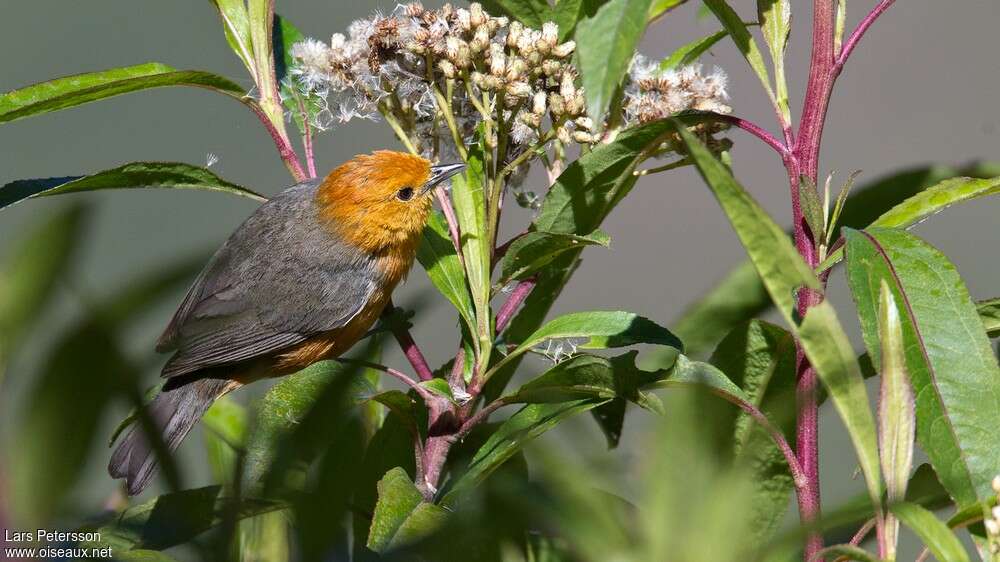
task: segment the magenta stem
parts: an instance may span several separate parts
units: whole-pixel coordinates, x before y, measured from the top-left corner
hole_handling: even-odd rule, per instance
[[[530,278],[520,281],[507,300],[503,304],[497,313],[495,327],[497,333],[501,333],[507,326],[517,310],[529,295],[537,283],[536,278]]]
[[[421,351],[412,337],[408,329],[402,326],[391,326],[391,331],[404,353],[407,359],[422,382],[434,379],[433,372]],[[391,301],[386,306],[383,316],[390,313],[394,307]]]
[[[258,118],[260,122],[264,125],[278,150],[279,155],[296,182],[301,182],[306,180],[306,175],[290,142],[274,125],[258,103],[253,100],[247,99],[241,99],[242,102],[251,109]]]
[[[841,51],[836,60],[835,65],[838,74],[857,45],[874,22],[890,7],[894,4],[895,0],[881,0],[864,19],[860,22],[858,26],[843,45]]]
[[[739,128],[753,135],[775,150],[778,154],[784,158],[792,155],[789,149],[784,143],[769,132],[758,125],[748,120],[736,116],[713,113],[713,116],[719,120],[730,124]]]
[[[435,196],[441,208],[446,220],[451,238],[457,254],[464,267],[464,258],[462,250],[459,226],[455,212],[447,193],[443,187],[439,185],[434,190]]]

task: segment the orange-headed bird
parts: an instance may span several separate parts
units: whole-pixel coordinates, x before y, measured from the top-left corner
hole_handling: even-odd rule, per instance
[[[432,166],[423,158],[390,151],[380,151],[358,156],[332,171],[327,177],[294,185],[262,205],[223,243],[194,283],[158,342],[157,351],[174,351],[161,372],[167,380],[147,410],[171,452],[218,397],[242,385],[266,377],[288,375],[317,361],[337,357],[360,339],[378,318],[396,285],[409,272],[431,205],[430,190],[464,168],[462,164]],[[125,478],[129,495],[138,494],[149,484],[158,462],[140,427],[135,424],[113,452],[108,469],[113,478]]]

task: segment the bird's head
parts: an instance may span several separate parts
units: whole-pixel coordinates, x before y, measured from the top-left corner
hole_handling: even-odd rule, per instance
[[[432,166],[429,161],[418,156],[392,151],[377,151],[369,155],[359,155],[335,169],[322,181],[316,195],[321,215],[328,219],[340,235],[360,248],[372,252],[380,252],[395,245],[411,243],[419,236],[426,222],[432,204],[431,193],[434,187],[462,170],[464,164],[456,164]]]

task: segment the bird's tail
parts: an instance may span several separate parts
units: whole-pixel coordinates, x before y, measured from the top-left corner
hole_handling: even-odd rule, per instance
[[[166,449],[172,453],[215,400],[233,388],[235,381],[216,378],[202,378],[171,388],[169,382],[147,407],[149,417],[161,435]],[[126,478],[127,494],[138,495],[149,483],[156,472],[158,461],[157,456],[146,437],[140,423],[136,422],[112,454],[107,470],[113,478]]]

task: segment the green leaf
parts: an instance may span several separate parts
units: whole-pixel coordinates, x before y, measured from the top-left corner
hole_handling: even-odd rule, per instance
[[[892,513],[916,534],[932,553],[937,560],[952,562],[968,562],[969,558],[957,536],[931,512],[916,504],[905,502],[899,502],[889,506]]]
[[[886,281],[899,307],[906,352],[906,364],[916,396],[917,438],[945,486],[961,507],[992,495],[990,483],[1000,464],[1000,449],[989,428],[1000,426],[1000,370],[978,314],[965,286],[953,265],[940,252],[911,234],[896,229],[871,229],[865,232],[847,230],[848,282],[857,305],[866,347],[875,364],[881,360],[877,324],[877,306],[880,282]]]
[[[29,226],[28,231],[14,240],[1,269],[3,280],[0,284],[0,371],[21,340],[25,336],[51,299],[59,281],[70,268],[74,254],[78,251],[87,217],[87,210],[83,205],[75,204],[60,209],[51,216]]]
[[[704,0],[704,4],[708,6],[732,38],[737,47],[759,79],[771,99],[775,99],[767,68],[755,40],[740,17],[725,0]]]
[[[878,557],[857,546],[846,544],[840,544],[827,547],[822,549],[814,555],[814,560],[821,560],[825,557],[830,558],[860,562],[880,562]]]
[[[519,21],[529,27],[540,29],[544,23],[553,19],[553,13],[546,0],[486,0],[480,3],[489,14],[496,16],[503,15]]]
[[[784,57],[791,29],[791,8],[789,0],[757,0],[757,8],[758,18],[765,41],[769,49],[775,70],[775,78],[778,104],[786,121],[789,120],[788,98],[784,67]],[[819,237],[820,233],[813,231]]]
[[[234,472],[237,463],[237,453],[244,446],[248,428],[248,414],[245,408],[226,395],[215,401],[202,418],[202,425],[205,435],[205,446],[210,468],[215,481],[229,485],[233,484]]]
[[[218,486],[209,486],[159,496],[146,502],[129,508],[103,525],[84,528],[89,531],[97,531],[100,535],[100,542],[82,543],[86,546],[94,548],[112,547],[116,558],[121,554],[138,550],[162,550],[190,541],[202,533],[222,523],[227,514],[234,514],[238,520],[282,509],[285,505],[275,501],[259,499],[244,499],[233,513],[232,499],[220,495],[222,488]],[[136,558],[143,561],[150,558]]]
[[[555,22],[559,28],[559,41],[565,41],[573,37],[575,33],[577,23],[582,19],[592,17],[603,2],[602,0],[559,0],[552,9],[551,20]]]
[[[720,342],[709,361],[742,389],[748,400],[773,421],[789,443],[795,442],[795,420],[796,354],[794,337],[783,328],[758,320],[752,320],[736,327]],[[737,459],[749,471],[753,494],[749,506],[753,523],[753,544],[766,545],[783,521],[794,485],[790,470],[784,456],[769,434],[744,411],[733,417],[734,442]]]
[[[256,84],[256,71],[253,60],[253,48],[250,33],[249,20],[245,0],[210,0],[218,11],[222,21],[226,39],[233,51],[244,64]]]
[[[475,313],[462,265],[455,250],[443,215],[435,209],[430,216],[417,251],[418,260],[439,292],[456,308],[471,331],[476,328]]]
[[[500,265],[501,275],[497,285],[502,286],[513,280],[520,280],[528,277],[553,261],[559,254],[589,245],[609,246],[610,238],[604,231],[596,230],[585,236],[569,234],[532,231],[521,235],[511,243],[503,257]]]
[[[440,501],[441,505],[451,508],[455,506],[468,491],[474,488],[508,460],[521,450],[525,445],[572,415],[590,410],[607,402],[599,400],[579,400],[575,401],[550,404],[528,404],[501,424],[474,456],[467,471],[459,477]]]
[[[621,311],[593,311],[567,314],[553,319],[532,334],[499,362],[489,373],[495,372],[508,362],[546,340],[569,338],[571,346],[587,349],[622,347],[642,343],[670,346],[679,350],[684,346],[671,332],[646,318],[635,314]]]
[[[492,339],[492,323],[490,312],[490,278],[492,254],[491,241],[486,240],[487,234],[486,195],[484,191],[485,179],[485,167],[482,127],[477,130],[477,141],[469,145],[467,166],[464,173],[453,177],[451,193],[461,234],[462,252],[465,268],[474,306],[476,322],[472,331],[476,334],[480,353],[480,359],[484,367],[489,358]]]
[[[637,352],[633,351],[611,359],[594,355],[582,354],[558,363],[543,374],[523,385],[506,399],[511,402],[541,403],[564,402],[588,398],[601,400],[618,398],[633,401],[641,405],[648,404],[649,398],[643,395],[639,389],[666,376],[667,371],[642,371],[635,366],[635,359]]]
[[[554,233],[585,235],[594,231],[613,208],[634,186],[636,178],[632,173],[644,158],[644,152],[650,147],[661,143],[673,130],[674,125],[667,121],[659,121],[624,131],[614,142],[598,146],[569,165],[557,179],[546,195],[539,213],[533,224],[533,230]]]
[[[291,54],[292,46],[303,40],[304,36],[298,28],[287,19],[276,14],[272,34],[272,42],[274,46],[275,70],[283,105],[292,118],[300,132],[304,135],[307,130],[313,131],[313,126],[324,107],[325,100],[313,93],[306,93],[288,77],[288,70],[294,65],[294,59]]]
[[[660,17],[671,10],[688,1],[686,0],[654,0],[650,6],[648,17],[650,22]]]
[[[250,190],[224,180],[204,168],[176,162],[134,162],[85,176],[74,176],[55,178],[20,180],[9,183],[0,188],[0,209],[10,206],[28,198],[111,189],[164,188],[183,189],[198,189],[228,193],[262,201],[267,199]]]
[[[751,263],[746,261],[736,267],[702,298],[691,305],[675,324],[675,330],[685,343],[689,355],[698,355],[707,350],[725,335],[734,324],[760,315],[771,307],[771,302]],[[859,188],[848,199],[844,210],[831,230],[833,239],[838,238],[840,227],[864,228],[898,203],[940,182],[958,175],[985,177],[996,175],[997,167],[988,163],[960,170],[940,165],[914,168],[882,177]]]
[[[881,347],[880,390],[878,405],[879,450],[882,472],[886,487],[886,500],[889,504],[904,500],[913,459],[915,432],[915,401],[905,363],[905,348],[899,311],[888,285],[883,279],[880,283],[878,307],[878,330]],[[898,540],[898,522],[891,516],[886,516],[883,528],[884,542],[887,546],[887,558],[894,559]]]
[[[421,494],[402,468],[397,467],[389,471],[378,484],[378,501],[376,505],[367,541],[367,547],[376,552],[382,554],[393,548],[416,540],[428,534],[440,525],[448,514],[442,507],[424,502]]]
[[[679,320],[674,324],[673,329],[685,344],[686,349],[690,355],[700,355],[711,348],[721,337],[736,324],[759,315],[771,306],[770,298],[751,261],[745,261],[730,273],[706,295],[688,307]]]
[[[822,287],[810,268],[801,258],[784,232],[733,178],[727,167],[717,160],[702,143],[685,129],[679,128],[680,132],[701,174],[715,195],[741,241],[777,308],[800,341],[806,355],[827,389],[850,435],[866,481],[870,497],[877,503],[881,495],[875,425],[859,367],[849,341],[831,305],[824,300],[809,309],[800,325],[796,312],[795,293],[805,290],[819,292]]]
[[[908,228],[946,209],[954,204],[1000,193],[1000,177],[985,179],[963,178],[948,179],[934,186],[921,191],[896,205],[881,215],[868,226],[872,228]],[[816,268],[821,271],[831,267],[843,258],[843,249],[833,253]]]
[[[697,61],[699,57],[709,50],[719,41],[728,35],[728,31],[721,30],[720,31],[693,41],[679,48],[661,62],[659,66],[659,71],[665,71],[688,65]]]
[[[578,22],[575,36],[578,66],[587,103],[587,112],[596,124],[602,122],[610,104],[631,62],[646,26],[651,0],[610,0],[598,9],[594,16]]]
[[[205,88],[242,100],[246,94],[245,90],[237,84],[227,79],[211,73],[199,71],[180,71],[159,63],[148,63],[138,65],[70,76],[36,84],[0,95],[0,124],[19,119],[72,107],[126,93],[166,86],[191,86]]]
[[[1000,298],[977,302],[977,311],[989,337],[994,338],[1000,336]]]

